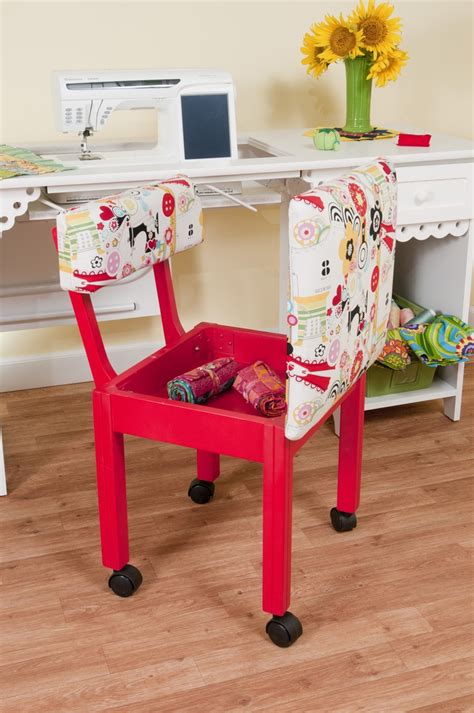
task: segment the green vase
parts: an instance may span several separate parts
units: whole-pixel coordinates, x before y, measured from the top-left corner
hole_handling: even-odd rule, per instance
[[[348,59],[344,60],[346,72],[346,122],[343,128],[344,132],[357,133],[363,133],[371,131],[373,127],[370,122],[370,112],[372,81],[367,79],[372,61],[369,56],[361,56],[354,59]]]

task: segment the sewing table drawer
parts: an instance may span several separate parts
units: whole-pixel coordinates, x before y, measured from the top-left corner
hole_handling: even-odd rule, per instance
[[[438,166],[402,166],[397,168],[398,182],[398,225],[421,224],[425,222],[448,221],[460,221],[472,218],[472,171],[470,165],[465,163]]]

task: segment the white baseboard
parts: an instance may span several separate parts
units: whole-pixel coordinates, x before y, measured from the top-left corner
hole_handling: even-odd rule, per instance
[[[75,351],[33,355],[0,361],[0,392],[12,391],[89,381],[92,378],[84,351],[80,349]],[[110,360],[115,370],[120,372],[158,349],[164,345],[151,342],[113,346],[107,349]]]
[[[73,351],[31,355],[9,359],[0,359],[0,393],[21,390],[89,381],[92,379],[85,353],[81,348]],[[107,347],[107,353],[115,370],[120,372],[162,347],[164,343],[146,342],[131,344],[125,344]],[[263,331],[279,332],[278,328],[274,327]]]

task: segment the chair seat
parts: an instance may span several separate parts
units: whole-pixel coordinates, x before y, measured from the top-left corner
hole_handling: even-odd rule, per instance
[[[263,452],[263,432],[269,427],[284,429],[285,415],[270,419],[263,417],[232,388],[210,399],[206,404],[194,404],[168,399],[167,381],[189,370],[219,357],[233,357],[243,368],[261,359],[275,371],[284,383],[286,366],[286,336],[278,334],[205,323],[201,323],[184,335],[172,347],[164,347],[108,382],[95,392],[109,396],[112,419],[115,429],[120,432],[193,447],[211,450],[218,437],[220,453],[261,461]]]

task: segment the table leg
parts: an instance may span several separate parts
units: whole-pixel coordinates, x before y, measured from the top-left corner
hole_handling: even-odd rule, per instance
[[[289,263],[288,246],[289,214],[288,216],[290,198],[287,191],[281,194],[280,215],[280,236],[279,259],[279,332],[285,334],[288,328],[287,322],[288,286],[288,267]]]
[[[7,493],[6,475],[4,458],[3,447],[2,434],[2,430],[0,427],[0,496],[6,495]]]

